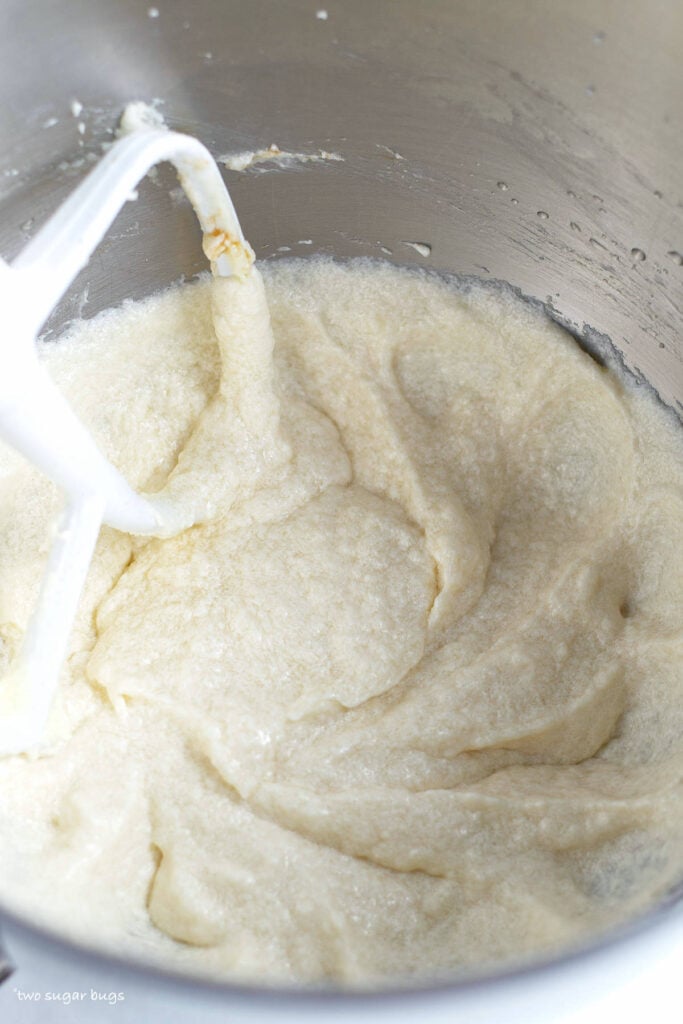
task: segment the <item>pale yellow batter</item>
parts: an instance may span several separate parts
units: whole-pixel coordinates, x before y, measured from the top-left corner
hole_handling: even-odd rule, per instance
[[[59,345],[44,345],[46,364],[109,456],[139,490],[165,491],[200,524],[169,540],[141,541],[104,529],[74,630],[45,757],[0,760],[0,894],[5,901],[82,939],[194,970],[251,979],[385,983],[559,948],[613,925],[659,899],[683,874],[683,453],[679,425],[646,393],[598,366],[559,328],[515,298],[480,288],[463,293],[436,279],[375,264],[302,261],[267,268],[266,285],[275,341],[274,351],[260,279],[194,284],[77,326]],[[5,451],[0,459],[0,631],[4,667],[17,648],[40,580],[58,497],[43,479]]]

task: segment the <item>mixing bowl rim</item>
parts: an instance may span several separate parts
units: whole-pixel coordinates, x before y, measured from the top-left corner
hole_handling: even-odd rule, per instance
[[[352,1004],[359,1009],[364,1005],[387,1009],[396,1001],[456,997],[461,994],[501,993],[506,986],[549,979],[550,975],[592,964],[599,958],[633,946],[639,941],[662,931],[666,924],[677,924],[683,927],[683,881],[664,900],[648,910],[579,945],[544,956],[506,965],[496,970],[494,966],[472,974],[426,978],[422,981],[373,989],[273,984],[269,985],[229,979],[217,979],[173,970],[160,965],[130,958],[124,954],[91,947],[46,925],[29,921],[19,912],[0,906],[0,928],[6,923],[28,937],[34,947],[37,939],[41,948],[78,962],[80,968],[89,965],[94,969],[119,969],[133,981],[152,981],[168,989],[183,990],[222,999],[231,998],[243,1002],[287,1003],[290,1008],[312,1008],[323,1002],[326,1006]]]

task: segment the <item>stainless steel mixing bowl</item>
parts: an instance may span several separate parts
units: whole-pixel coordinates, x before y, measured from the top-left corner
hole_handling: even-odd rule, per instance
[[[126,101],[158,98],[170,126],[199,136],[216,155],[277,144],[292,151],[335,151],[343,160],[307,164],[296,169],[229,175],[230,188],[246,232],[261,259],[290,254],[372,255],[508,282],[543,302],[597,352],[608,335],[631,367],[676,408],[683,399],[683,130],[683,6],[676,0],[154,0],[4,0],[0,14],[0,253],[9,259],[74,186],[101,151]],[[7,916],[4,929],[19,970],[0,992],[5,1000],[8,986],[88,984],[129,995],[116,1009],[117,1020],[142,1020],[163,1006],[163,1021],[185,1020],[201,1006],[202,1020],[277,1019],[328,1014],[343,1018],[421,1012],[429,1019],[493,1020],[536,1019],[552,1020],[549,999],[586,1007],[632,971],[683,953],[683,908],[675,898],[624,934],[572,957],[484,984],[467,981],[406,996],[360,1001],[348,997],[272,996],[233,987],[192,986],[78,951]],[[172,193],[174,177],[164,169],[122,213],[109,236],[50,322],[50,330],[130,297],[140,297],[204,267],[194,216]],[[102,1020],[112,1008],[91,1002],[84,1020]],[[409,242],[429,245],[432,255],[420,256]]]

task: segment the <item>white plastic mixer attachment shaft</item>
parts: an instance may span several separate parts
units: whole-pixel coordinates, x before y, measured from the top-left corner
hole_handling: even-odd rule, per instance
[[[38,357],[35,338],[48,316],[95,249],[139,180],[158,162],[171,161],[196,212],[204,235],[204,249],[215,275],[246,277],[254,260],[253,252],[244,238],[234,208],[213,158],[195,138],[144,125],[116,141],[103,159],[10,266],[0,260],[0,307],[3,313],[4,336],[0,345],[0,436],[61,487],[67,500],[54,538],[38,600],[28,625],[20,652],[0,685],[0,756],[34,751],[43,737],[79,598],[102,522],[134,534],[168,536],[190,525],[176,517],[172,505],[137,494],[103,454],[47,374]]]

